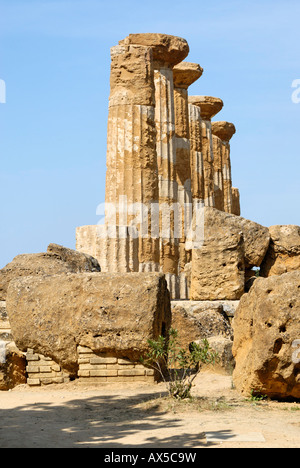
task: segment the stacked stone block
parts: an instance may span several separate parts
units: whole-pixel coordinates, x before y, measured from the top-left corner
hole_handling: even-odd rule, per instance
[[[145,367],[139,362],[133,362],[126,358],[117,357],[106,354],[95,354],[90,348],[86,347],[78,346],[78,361],[79,367],[78,376],[81,383],[93,383],[126,382],[136,381],[154,383],[154,370]]]
[[[26,355],[27,365],[26,369],[27,375],[27,384],[30,386],[37,386],[51,384],[55,383],[56,384],[64,383],[70,381],[69,374],[50,358],[37,353],[35,353],[33,349],[28,349]]]

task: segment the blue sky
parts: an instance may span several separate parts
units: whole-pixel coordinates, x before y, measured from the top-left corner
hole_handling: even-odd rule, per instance
[[[159,32],[184,37],[190,45],[189,61],[199,63],[204,69],[204,74],[190,89],[190,94],[212,95],[224,99],[224,108],[215,120],[227,120],[236,124],[237,132],[231,142],[233,182],[241,191],[242,216],[267,226],[278,224],[300,224],[299,208],[300,190],[299,178],[300,160],[299,138],[300,120],[300,104],[292,103],[293,81],[300,79],[299,40],[300,0],[186,1],[154,1],[50,0],[0,0],[0,79],[6,82],[6,104],[0,104],[0,190],[1,194],[0,269],[20,253],[43,252],[52,241],[75,249],[75,226],[97,223],[99,218],[96,214],[97,205],[104,202],[106,161],[106,135],[110,64],[110,48],[130,33]]]

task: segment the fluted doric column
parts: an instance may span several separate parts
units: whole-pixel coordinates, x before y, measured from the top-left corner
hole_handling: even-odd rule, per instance
[[[97,243],[97,257],[103,271],[152,271],[159,270],[159,241],[151,236],[151,205],[158,202],[158,175],[156,151],[155,101],[153,56],[151,48],[143,45],[120,44],[111,49],[111,66],[109,108],[107,135],[107,161],[105,207],[105,225],[97,227],[95,235],[95,227],[83,227],[78,229],[77,240],[78,250],[88,252],[86,247],[89,239]]]
[[[178,298],[180,294],[179,289],[178,269],[179,257],[179,242],[177,230],[178,220],[178,185],[176,175],[175,119],[174,96],[173,67],[185,59],[189,52],[189,48],[186,40],[175,36],[148,33],[150,34],[130,34],[123,42],[127,44],[140,44],[151,47],[153,53],[154,67],[155,103],[156,143],[158,174],[159,198],[160,224],[160,270],[165,273],[172,298]]]
[[[176,172],[176,179],[178,187],[178,202],[180,207],[182,220],[182,234],[179,240],[179,262],[178,269],[180,292],[180,299],[186,299],[189,297],[188,282],[185,271],[185,267],[191,260],[191,250],[187,248],[187,236],[191,221],[192,215],[192,198],[191,153],[190,131],[188,95],[188,87],[201,77],[203,70],[199,64],[187,62],[181,62],[173,68],[174,90],[175,122],[175,136],[176,158],[175,170]]]
[[[238,188],[234,187],[232,187],[232,214],[239,216],[241,215],[240,197],[240,193]]]
[[[215,166],[215,171],[218,171],[218,180],[222,180],[222,195],[218,197],[220,205],[222,202],[219,198],[223,197],[223,203],[222,210],[229,213],[233,213],[233,211],[237,209],[233,207],[232,173],[231,172],[230,145],[230,140],[236,132],[234,124],[224,121],[217,122],[212,122],[212,132],[214,136],[218,165],[217,169]],[[218,185],[216,189],[219,189]],[[236,201],[234,205],[236,206]]]
[[[200,191],[203,186],[203,200],[204,206],[208,206],[215,207],[214,186],[214,168],[213,141],[211,127],[211,120],[223,107],[223,101],[218,98],[207,96],[189,96],[189,103],[194,106],[199,107],[200,113],[198,111],[198,118],[200,115],[201,129],[201,142],[199,146],[201,145],[201,160],[198,159],[197,163],[203,162],[203,171],[199,170],[194,171],[200,175],[199,181],[196,185]],[[196,125],[197,115],[193,106],[190,111],[190,118]],[[195,135],[198,131],[198,128],[195,132]],[[203,181],[201,177],[203,174]]]
[[[223,159],[223,144],[219,137],[213,134],[212,136],[213,144],[213,148],[214,160],[213,164],[214,172],[214,188],[215,208],[221,211],[224,211],[224,192],[223,169],[223,165],[222,167]]]

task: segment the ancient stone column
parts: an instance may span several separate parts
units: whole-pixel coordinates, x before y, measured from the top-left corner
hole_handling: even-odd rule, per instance
[[[218,98],[207,96],[189,96],[189,103],[200,108],[201,120],[201,149],[203,165],[203,188],[204,205],[213,207],[215,206],[214,187],[214,165],[213,142],[211,127],[211,120],[223,107],[223,101]],[[202,184],[201,178],[198,183],[199,189]],[[192,115],[190,120],[195,120],[196,117]],[[190,109],[194,111],[194,107]]]
[[[222,142],[218,141],[218,146],[222,152],[222,176],[224,204],[223,208],[225,212],[237,214],[238,210],[237,206],[235,201],[235,210],[233,207],[232,175],[231,172],[230,147],[230,141],[232,137],[236,132],[235,126],[229,122],[219,121],[221,122],[212,122],[212,133]]]
[[[178,202],[181,209],[182,219],[182,234],[179,243],[179,260],[178,271],[180,287],[180,299],[187,299],[189,296],[186,274],[184,270],[186,265],[191,262],[191,250],[187,248],[186,242],[188,230],[190,225],[192,214],[191,160],[190,128],[188,104],[188,87],[201,77],[203,70],[198,63],[181,62],[173,68],[174,90],[175,122],[175,136],[176,158],[175,169],[178,188]]]
[[[190,144],[191,152],[190,156],[191,164],[191,188],[192,194],[193,206],[197,206],[197,204],[204,206],[204,201],[205,197],[204,190],[204,174],[203,165],[202,142],[202,129],[201,112],[200,107],[196,106],[190,103],[188,108],[189,112],[190,140]]]
[[[214,172],[214,188],[215,208],[221,211],[224,211],[224,193],[223,170],[223,165],[222,167],[223,159],[223,144],[220,138],[213,134],[212,136],[213,144],[213,150],[214,160],[213,164]]]
[[[105,204],[106,202],[105,225],[96,227],[96,233],[94,226],[78,229],[77,244],[81,251],[88,252],[86,245],[96,242],[98,246],[95,250],[103,271],[125,272],[134,271],[152,271],[159,270],[159,241],[151,236],[151,205],[158,202],[158,175],[156,150],[155,102],[153,56],[151,48],[143,45],[122,44],[111,48],[111,67],[109,109],[107,135],[107,164]]]
[[[241,215],[240,196],[240,193],[238,188],[232,187],[232,214],[239,216]]]
[[[160,236],[160,270],[165,273],[172,298],[179,298],[178,266],[179,262],[179,242],[177,230],[178,226],[178,186],[176,178],[175,114],[174,99],[173,67],[185,59],[189,52],[189,46],[184,39],[175,36],[147,33],[149,34],[131,34],[119,44],[136,44],[151,47],[153,53],[154,67],[155,102],[156,142],[159,188]]]

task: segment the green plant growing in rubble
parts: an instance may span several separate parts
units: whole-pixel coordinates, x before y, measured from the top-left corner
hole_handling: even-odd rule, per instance
[[[193,382],[201,370],[201,365],[214,363],[219,355],[211,349],[207,339],[202,340],[202,344],[192,342],[189,347],[189,351],[184,350],[179,344],[178,339],[178,331],[171,327],[167,337],[159,336],[157,340],[148,340],[149,350],[144,358],[141,359],[143,364],[152,368],[158,372],[165,383],[170,397],[180,399],[191,398],[191,391]]]

